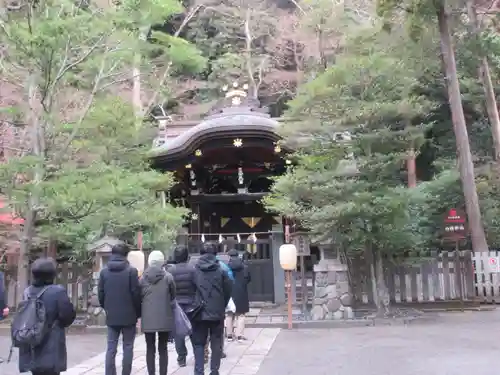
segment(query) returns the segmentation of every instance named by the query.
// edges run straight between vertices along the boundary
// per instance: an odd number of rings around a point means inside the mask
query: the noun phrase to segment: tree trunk
[[[486,107],[491,127],[493,142],[494,159],[496,166],[495,170],[497,178],[500,178],[500,120],[494,88],[492,82],[488,60],[486,56],[482,55],[478,62],[478,75],[482,85],[485,95]],[[477,39],[480,31],[480,27],[474,5],[474,0],[467,0],[467,11],[472,33]]]
[[[38,158],[36,167],[32,183],[35,188],[32,192],[27,201],[27,208],[24,214],[24,223],[21,237],[20,246],[19,260],[17,272],[17,302],[22,300],[23,293],[28,285],[29,275],[29,256],[33,240],[36,220],[36,211],[39,204],[39,193],[38,188],[44,177],[45,166],[44,165],[44,150],[45,138],[44,129],[39,120],[36,103],[37,88],[34,77],[30,77],[28,85],[28,98],[29,114],[28,125],[31,131],[31,143],[33,155]]]
[[[29,255],[32,244],[33,233],[35,222],[35,211],[31,207],[31,202],[30,202],[24,216],[24,223],[21,237],[19,253],[19,259],[17,267],[17,282],[16,305],[22,300],[24,291],[28,285],[30,269]]]
[[[412,188],[416,187],[417,183],[416,168],[416,155],[415,150],[412,146],[408,151],[407,162],[407,170],[408,188]]]
[[[133,96],[132,96],[134,111],[136,115],[136,125],[139,129],[142,125],[142,116],[143,112],[141,96],[141,84],[139,64],[137,61],[135,65],[132,70],[133,74]],[[136,59],[140,62],[140,55]]]
[[[474,169],[465,119],[461,100],[461,96],[457,74],[454,50],[449,25],[448,15],[445,6],[445,0],[442,0],[437,6],[437,14],[440,37],[441,49],[452,119],[456,141],[459,167],[471,235],[473,250],[477,252],[482,251],[488,251],[488,247],[482,222],[478,198],[475,181]]]

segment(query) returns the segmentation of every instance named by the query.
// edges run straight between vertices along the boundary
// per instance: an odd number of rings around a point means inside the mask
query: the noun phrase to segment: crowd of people
[[[206,243],[201,250],[199,259],[190,262],[188,247],[178,245],[167,262],[162,251],[152,251],[147,259],[148,266],[141,275],[127,260],[129,249],[126,244],[114,245],[105,269],[101,269],[98,286],[98,299],[106,314],[107,336],[107,346],[104,375],[116,375],[116,356],[120,335],[123,349],[122,375],[131,375],[134,356],[134,344],[138,326],[143,333],[146,345],[146,362],[148,375],[156,375],[156,354],[159,360],[158,375],[166,375],[169,361],[167,345],[170,341],[175,345],[178,366],[185,367],[188,354],[185,337],[176,333],[178,310],[189,320],[191,331],[189,336],[194,356],[194,375],[204,375],[210,346],[210,375],[219,375],[221,359],[225,357],[223,341],[244,340],[245,316],[249,309],[248,285],[250,278],[249,269],[236,250],[230,250],[228,264],[217,258],[217,245]],[[57,375],[67,369],[66,328],[72,324],[77,314],[63,286],[53,284],[56,276],[56,263],[50,258],[40,258],[32,264],[32,285],[26,289],[23,299],[12,322],[13,345],[19,348],[19,370],[37,375]],[[3,288],[0,282],[0,315],[5,317],[10,313],[5,303]],[[30,325],[37,326],[26,331],[27,321],[33,317],[30,307],[38,312],[34,316],[44,316]]]

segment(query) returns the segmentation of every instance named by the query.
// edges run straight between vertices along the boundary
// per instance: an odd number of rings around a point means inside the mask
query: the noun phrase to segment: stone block
[[[95,307],[100,307],[100,302],[99,304],[98,296],[94,294],[90,297],[90,301],[89,302],[90,306]]]
[[[333,313],[333,317],[331,317],[335,320],[342,320],[344,317],[344,312],[340,311],[337,311]]]
[[[325,312],[322,306],[316,305],[318,306],[314,306],[311,311],[311,316],[312,320],[323,320],[325,316]]]
[[[341,295],[340,300],[343,306],[352,306],[353,300],[352,295],[348,293],[345,293]]]
[[[326,272],[317,272],[315,276],[315,283],[318,287],[322,287],[328,285],[328,273]]]
[[[335,284],[337,281],[337,272],[331,271],[329,273],[328,271],[327,280],[328,284]]]
[[[338,271],[336,275],[337,281],[338,282],[348,282],[348,275],[347,271]]]
[[[323,298],[327,296],[328,294],[327,288],[325,287],[316,287],[314,293],[314,297],[317,298]]]
[[[322,305],[326,303],[327,302],[327,298],[325,297],[319,298],[315,297],[313,303],[313,305]]]
[[[346,282],[337,282],[336,287],[336,291],[337,289],[338,296],[340,296],[346,293],[349,293],[349,284],[346,280]]]
[[[329,299],[338,297],[337,296],[337,289],[336,285],[328,285],[326,288],[326,295]]]
[[[344,315],[344,319],[346,319],[350,320],[354,319],[354,313],[352,308],[350,307],[345,307],[345,309],[343,313]]]
[[[341,307],[341,303],[339,299],[335,298],[333,298],[328,301],[326,305],[329,312],[336,312]]]

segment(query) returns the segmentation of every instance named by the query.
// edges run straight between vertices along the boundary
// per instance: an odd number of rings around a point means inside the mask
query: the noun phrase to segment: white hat
[[[164,255],[161,251],[157,250],[155,250],[150,253],[148,257],[148,265],[151,266],[160,266],[164,264],[165,260]]]

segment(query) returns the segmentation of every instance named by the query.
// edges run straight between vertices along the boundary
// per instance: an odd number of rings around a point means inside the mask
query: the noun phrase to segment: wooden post
[[[291,286],[292,280],[292,271],[286,271],[287,285],[288,306],[288,329],[292,329],[292,290]]]
[[[301,271],[300,269],[301,277],[301,281],[302,301],[302,312],[305,316],[307,309],[308,296],[307,289],[307,283],[305,269],[305,258],[302,254],[299,258],[300,258],[300,263]]]
[[[464,299],[463,280],[462,263],[460,258],[459,249],[459,239],[455,240],[455,264],[454,268],[455,268],[456,277],[455,278],[458,285],[456,286],[459,288],[460,292],[461,309],[463,313],[464,311]]]

